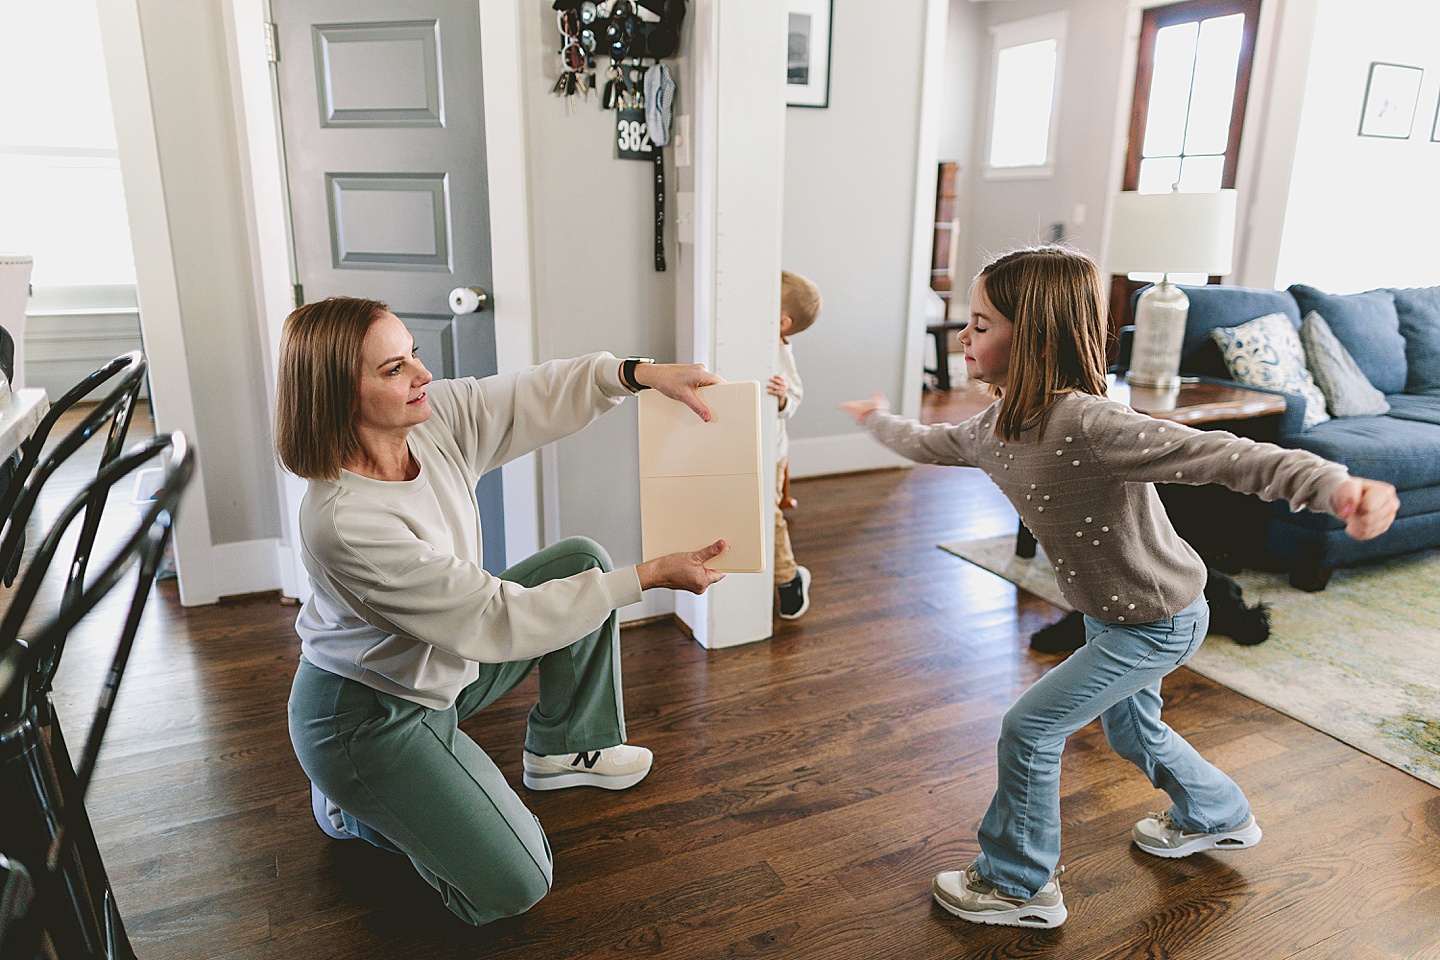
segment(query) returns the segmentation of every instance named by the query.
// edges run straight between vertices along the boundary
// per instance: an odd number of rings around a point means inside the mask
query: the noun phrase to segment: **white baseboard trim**
[[[644,593],[640,602],[619,608],[619,622],[623,625],[629,623],[652,619],[656,617],[675,614],[675,591],[667,589],[652,589]]]
[[[813,438],[791,439],[789,450],[790,474],[793,479],[869,470],[911,466],[912,462],[888,450],[866,433]]]
[[[214,545],[211,550],[215,571],[215,580],[221,596],[233,596],[281,589],[279,540],[273,538]]]

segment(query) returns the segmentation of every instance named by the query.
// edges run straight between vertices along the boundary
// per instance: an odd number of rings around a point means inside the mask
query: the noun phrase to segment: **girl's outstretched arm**
[[[1387,530],[1395,518],[1399,505],[1399,500],[1395,488],[1389,483],[1364,478],[1350,477],[1340,483],[1332,494],[1332,505],[1335,515],[1346,522],[1346,532],[1356,540],[1366,540],[1374,538]]]
[[[878,412],[888,412],[889,408],[888,400],[883,394],[873,393],[868,399],[847,401],[840,404],[841,409],[851,416],[857,424],[862,424],[871,413]]]
[[[960,424],[945,423],[928,425],[889,414],[889,405],[884,395],[876,393],[865,399],[843,402],[840,407],[883,445],[901,456],[916,462],[949,465],[973,466],[980,421],[988,410]]]

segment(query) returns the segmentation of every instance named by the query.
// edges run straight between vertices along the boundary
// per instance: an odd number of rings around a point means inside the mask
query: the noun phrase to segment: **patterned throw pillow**
[[[1383,415],[1391,409],[1383,393],[1372,385],[1349,352],[1334,335],[1328,324],[1318,312],[1312,311],[1306,315],[1299,332],[1310,373],[1325,397],[1330,412],[1335,418]]]
[[[1291,320],[1279,313],[1263,316],[1233,327],[1217,328],[1210,334],[1219,347],[1232,377],[1238,382],[1300,395],[1305,401],[1303,428],[1308,429],[1329,419],[1324,396],[1306,368],[1303,347]]]

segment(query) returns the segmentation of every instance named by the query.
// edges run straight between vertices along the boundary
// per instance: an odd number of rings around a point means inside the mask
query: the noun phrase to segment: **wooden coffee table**
[[[1111,375],[1108,396],[1152,417],[1203,429],[1221,429],[1259,441],[1275,442],[1286,405],[1284,396],[1225,384],[1186,380],[1177,390],[1165,391],[1131,385]],[[1211,565],[1231,573],[1241,569],[1243,558],[1263,549],[1264,528],[1269,508],[1266,502],[1213,485],[1158,484],[1157,489],[1175,528]],[[1034,538],[1022,522],[1017,530],[1016,555],[1033,558],[1036,547]]]

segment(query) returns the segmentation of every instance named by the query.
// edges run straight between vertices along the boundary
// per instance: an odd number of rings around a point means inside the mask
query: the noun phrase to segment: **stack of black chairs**
[[[64,395],[21,448],[19,461],[0,498],[0,567],[6,587],[19,580],[0,619],[0,960],[134,958],[83,802],[144,610],[170,538],[179,500],[194,471],[193,453],[181,433],[157,436],[126,451],[122,450],[146,368],[138,350],[109,362]],[[70,633],[121,582],[131,583],[131,599],[121,619],[107,612],[86,622],[87,638],[115,630],[114,652],[76,764],[51,702],[52,684]],[[162,463],[162,480],[155,495],[106,559],[92,556],[107,498],[117,483],[153,461]],[[104,429],[105,438],[98,466],[50,524],[33,555],[22,564],[27,524],[36,518],[40,495],[60,467]],[[99,399],[42,460],[41,454],[56,423],[75,403]],[[43,586],[63,576],[59,599],[38,602]],[[63,572],[54,562],[62,551],[68,560]]]

